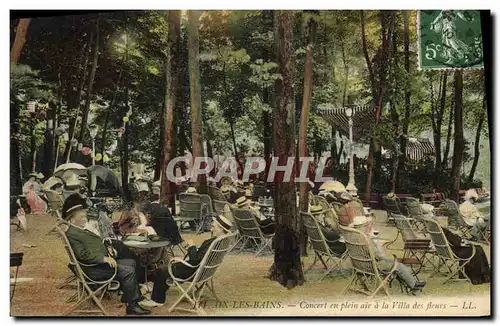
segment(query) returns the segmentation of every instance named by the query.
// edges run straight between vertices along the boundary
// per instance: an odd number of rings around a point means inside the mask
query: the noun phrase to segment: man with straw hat
[[[231,232],[232,227],[232,223],[223,216],[221,215],[214,215],[211,224],[211,233],[212,237],[204,241],[199,248],[196,247],[191,239],[185,240],[188,245],[187,252],[188,262],[192,267],[186,266],[185,264],[178,262],[172,264],[172,272],[176,278],[188,279],[197,271],[197,267],[204,257],[213,241],[214,241],[219,237]]]
[[[373,223],[367,216],[356,216],[348,227],[359,229],[367,235],[371,241],[372,246],[374,250],[374,253],[378,268],[383,271],[389,271],[394,263],[396,259],[387,257],[389,257],[383,246],[383,241],[378,240],[376,235],[373,234],[378,232],[372,230]],[[396,268],[395,272],[399,280],[403,282],[409,288],[411,293],[421,290],[426,284],[427,282],[419,281],[414,277],[410,268],[403,264],[396,261]]]
[[[338,231],[326,226],[325,219],[325,212],[322,206],[316,205],[310,206],[310,213],[313,217],[318,223],[320,227],[321,231],[325,238],[330,249],[338,255],[342,255],[346,250],[346,246],[343,238]]]
[[[239,208],[248,210],[255,216],[261,230],[265,235],[270,235],[275,233],[275,223],[273,219],[264,217],[262,213],[260,212],[259,208],[255,206],[254,202],[253,202],[244,196],[240,196],[236,201],[235,205]]]
[[[98,280],[106,280],[113,276],[116,267],[116,274],[115,279],[119,281],[121,290],[123,293],[122,299],[126,304],[126,311],[127,315],[143,315],[150,314],[150,311],[141,307],[141,305],[148,306],[149,302],[141,297],[136,275],[136,261],[133,259],[121,259],[114,248],[105,245],[101,237],[93,232],[87,229],[88,222],[87,215],[88,204],[86,199],[78,193],[73,193],[64,202],[62,210],[62,218],[68,221],[69,226],[66,232],[67,237],[73,250],[77,261],[85,265],[81,266],[83,270],[91,279]]]

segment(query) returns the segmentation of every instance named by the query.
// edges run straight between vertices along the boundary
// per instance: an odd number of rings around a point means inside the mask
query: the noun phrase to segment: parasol
[[[54,173],[54,176],[62,178],[63,180],[71,175],[68,172],[74,173],[80,176],[85,175],[86,173],[86,167],[80,164],[76,163],[67,163],[63,164],[58,167],[57,168]]]
[[[326,181],[320,186],[319,190],[329,191],[338,192],[346,192],[346,189],[344,185],[338,181]]]

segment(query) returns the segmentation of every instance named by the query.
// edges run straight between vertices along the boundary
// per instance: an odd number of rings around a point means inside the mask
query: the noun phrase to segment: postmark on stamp
[[[480,13],[478,10],[420,10],[418,14],[419,58],[420,69],[453,69],[484,68],[483,61],[483,55],[481,26]]]

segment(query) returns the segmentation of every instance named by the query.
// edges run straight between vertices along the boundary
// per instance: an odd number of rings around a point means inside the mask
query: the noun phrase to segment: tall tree
[[[193,160],[192,165],[194,162],[195,158],[203,156],[202,150],[201,121],[201,92],[200,79],[199,56],[199,20],[201,13],[197,10],[190,10],[188,13],[188,45],[189,69],[190,91],[190,106],[192,137],[192,156]],[[198,181],[200,182],[201,188],[200,189],[204,190],[206,183],[206,175],[200,175]]]
[[[294,81],[294,59],[293,27],[294,17],[292,11],[278,11],[274,12],[274,34],[276,57],[281,78],[275,81],[276,103],[274,114],[274,143],[275,155],[278,159],[280,165],[285,165],[289,157],[295,157],[295,106]],[[294,180],[283,180],[283,173],[275,174],[274,206],[275,204],[276,232],[273,240],[274,262],[270,270],[270,279],[275,281],[290,289],[298,285],[303,285],[304,279],[300,255],[300,221],[297,215],[296,197]]]
[[[455,129],[454,138],[454,145],[451,176],[452,174],[453,187],[451,190],[451,198],[457,202],[459,201],[460,181],[462,161],[465,144],[463,129],[463,103],[462,99],[463,91],[463,78],[461,70],[456,70],[454,79],[455,97],[455,108],[454,131]]]
[[[402,175],[404,170],[406,158],[406,152],[408,133],[409,126],[410,122],[411,100],[411,85],[409,75],[410,77],[410,53],[409,46],[410,42],[409,23],[409,11],[405,10],[403,12],[403,21],[404,35],[403,39],[404,45],[404,63],[405,69],[407,76],[405,86],[405,95],[404,116],[402,124],[402,135],[400,138],[400,155],[398,161],[397,181],[397,185],[401,186],[402,182]]]
[[[481,113],[480,111],[479,115],[479,119],[475,137],[474,150],[474,157],[473,162],[468,178],[468,183],[471,183],[473,181],[479,160],[480,154],[480,144],[481,134],[483,131],[483,126],[486,115],[486,95],[484,95],[482,107]]]
[[[304,76],[304,86],[299,131],[299,157],[307,157],[307,127],[309,119],[309,113],[311,101],[313,80],[313,74],[312,67],[314,43],[316,28],[316,22],[312,16],[308,23],[308,39],[306,49],[305,69]],[[300,211],[304,212],[308,212],[308,192],[309,184],[305,182],[300,182],[300,198],[299,203]],[[307,236],[304,224],[302,219],[300,219],[300,226],[301,232],[300,236],[301,250],[303,254],[305,254],[307,245]]]
[[[93,53],[93,57],[91,69],[88,82],[86,96],[85,101],[85,105],[82,111],[82,122],[80,127],[80,131],[78,139],[79,143],[83,143],[84,139],[85,132],[87,128],[88,117],[90,109],[91,100],[95,77],[98,63],[99,53],[99,23],[100,19],[99,14],[96,19],[95,28],[95,37]]]
[[[69,140],[66,144],[64,154],[66,164],[70,159],[72,146],[71,142],[74,138],[77,127],[78,120],[79,116],[81,98],[83,91],[86,79],[87,67],[90,54],[90,45],[92,44],[93,36],[92,32],[89,37],[89,42],[84,46],[83,51],[85,57],[83,65],[81,71],[77,71],[81,76],[80,83],[76,97],[73,102],[69,97],[68,100],[68,111],[73,111],[74,109],[75,114],[70,124],[68,133],[69,137]],[[68,92],[68,96],[70,96],[70,92]]]
[[[179,80],[179,74],[177,68],[180,60],[179,56],[180,40],[180,10],[168,10],[168,50],[165,68],[166,80],[166,88],[164,106],[163,110],[164,114],[163,118],[165,133],[164,131],[162,163],[161,194],[160,198],[161,202],[171,207],[175,206],[174,198],[175,190],[175,185],[172,181],[168,179],[166,175],[168,163],[175,157],[175,153],[173,146],[175,130],[174,119],[174,113],[176,106],[176,96]]]
[[[434,144],[436,151],[435,171],[434,176],[434,187],[438,189],[438,186],[441,174],[441,137],[443,117],[445,109],[446,97],[447,76],[447,72],[443,70],[440,82],[439,103],[431,103],[431,115],[433,134],[434,140]]]
[[[10,63],[17,63],[20,57],[23,48],[26,41],[26,37],[28,29],[31,20],[29,17],[20,19],[16,29],[15,39],[11,50]]]
[[[452,101],[452,105],[450,106],[448,122],[447,135],[445,149],[442,159],[442,165],[441,169],[448,168],[449,166],[448,159],[451,146],[451,139],[453,132],[453,128],[455,100],[455,88],[453,88]]]
[[[372,63],[369,57],[366,38],[365,23],[365,18],[364,11],[361,11],[362,40],[365,59],[367,66],[375,108],[375,118],[374,127],[376,131],[379,125],[382,114],[384,96],[387,86],[387,76],[390,68],[389,64],[393,53],[392,48],[392,44],[395,21],[395,11],[380,11],[378,15],[381,23],[381,44],[378,48]],[[369,152],[367,160],[367,175],[365,192],[370,196],[372,187],[372,180],[375,172],[375,181],[378,182],[378,176],[381,170],[380,166],[381,162],[381,148],[374,136],[371,137]],[[374,170],[374,157],[376,165]]]

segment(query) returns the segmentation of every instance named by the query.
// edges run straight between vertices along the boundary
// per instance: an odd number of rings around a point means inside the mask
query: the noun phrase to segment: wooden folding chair
[[[246,244],[249,242],[255,246],[256,253],[255,256],[257,257],[264,249],[268,248],[272,253],[272,240],[275,234],[269,235],[264,235],[261,230],[256,218],[250,210],[231,207],[232,214],[239,233],[239,238],[231,249],[232,250],[239,244],[241,243],[241,249],[244,249]]]
[[[371,242],[367,235],[361,231],[356,229],[347,227],[340,225],[340,230],[344,237],[347,249],[348,255],[352,262],[353,266],[353,276],[350,282],[343,292],[345,293],[350,290],[368,295],[370,301],[381,289],[389,297],[388,285],[395,276],[395,272],[397,264],[396,259],[388,272],[381,271],[377,266],[374,250]],[[363,290],[353,289],[357,283],[361,283]],[[374,290],[370,290],[369,284],[373,286]]]
[[[19,267],[22,265],[24,253],[20,252],[18,253],[10,253],[10,267],[15,267],[16,269],[13,283],[11,283],[11,286],[12,290],[11,292],[10,298],[11,302],[14,296],[17,282],[17,280]]]
[[[447,276],[443,284],[453,280],[458,281],[466,280],[473,284],[469,278],[465,273],[465,266],[468,264],[475,254],[476,250],[475,246],[472,246],[472,253],[470,257],[466,258],[460,258],[454,254],[442,229],[438,222],[432,219],[425,219],[424,222],[426,226],[427,230],[430,235],[436,251],[436,254],[439,260],[438,265],[434,273],[429,277],[433,277],[436,273],[441,273]],[[459,273],[462,272],[465,277],[464,279],[459,279]],[[441,267],[445,267],[445,272],[441,272]]]
[[[76,277],[77,285],[77,293],[75,294],[77,301],[71,308],[64,313],[64,315],[68,315],[74,312],[79,313],[85,312],[88,313],[102,313],[107,316],[107,312],[102,304],[102,299],[106,292],[119,290],[119,283],[113,279],[116,275],[117,269],[115,266],[113,276],[107,280],[101,281],[94,280],[84,273],[81,266],[90,267],[96,265],[86,265],[78,262],[68,239],[64,231],[61,227],[57,226],[56,230],[63,241],[65,249],[68,255],[69,259],[70,268]],[[81,306],[89,301],[97,306],[100,310],[83,310],[85,309],[76,310]]]
[[[320,281],[340,267],[342,262],[347,256],[347,251],[340,255],[331,250],[325,237],[324,236],[318,223],[310,213],[300,212],[305,225],[308,238],[315,255],[314,260],[310,267],[305,270],[303,274],[306,274],[315,266],[318,261],[322,263],[326,271],[319,277],[317,281]],[[328,262],[338,260],[332,266],[328,266]]]
[[[179,258],[175,258],[171,259],[168,265],[168,271],[173,283],[181,292],[181,296],[169,307],[168,311],[179,310],[194,312],[198,314],[205,314],[204,310],[200,305],[200,300],[206,286],[218,301],[220,301],[215,291],[213,283],[213,277],[223,260],[225,256],[230,250],[235,240],[236,233],[229,233],[214,240],[210,246],[201,262],[198,265],[194,266]],[[196,268],[196,272],[185,280],[174,275],[173,266],[176,262],[192,268]],[[186,299],[193,305],[191,309],[181,308],[177,307],[183,299]],[[187,283],[187,286],[181,285]]]
[[[394,214],[398,215],[402,215],[401,208],[400,210],[400,205],[398,204],[397,197],[395,198],[388,198],[387,196],[383,196],[382,198],[384,206],[386,210],[387,214],[387,218],[388,222],[393,222],[393,216]]]

